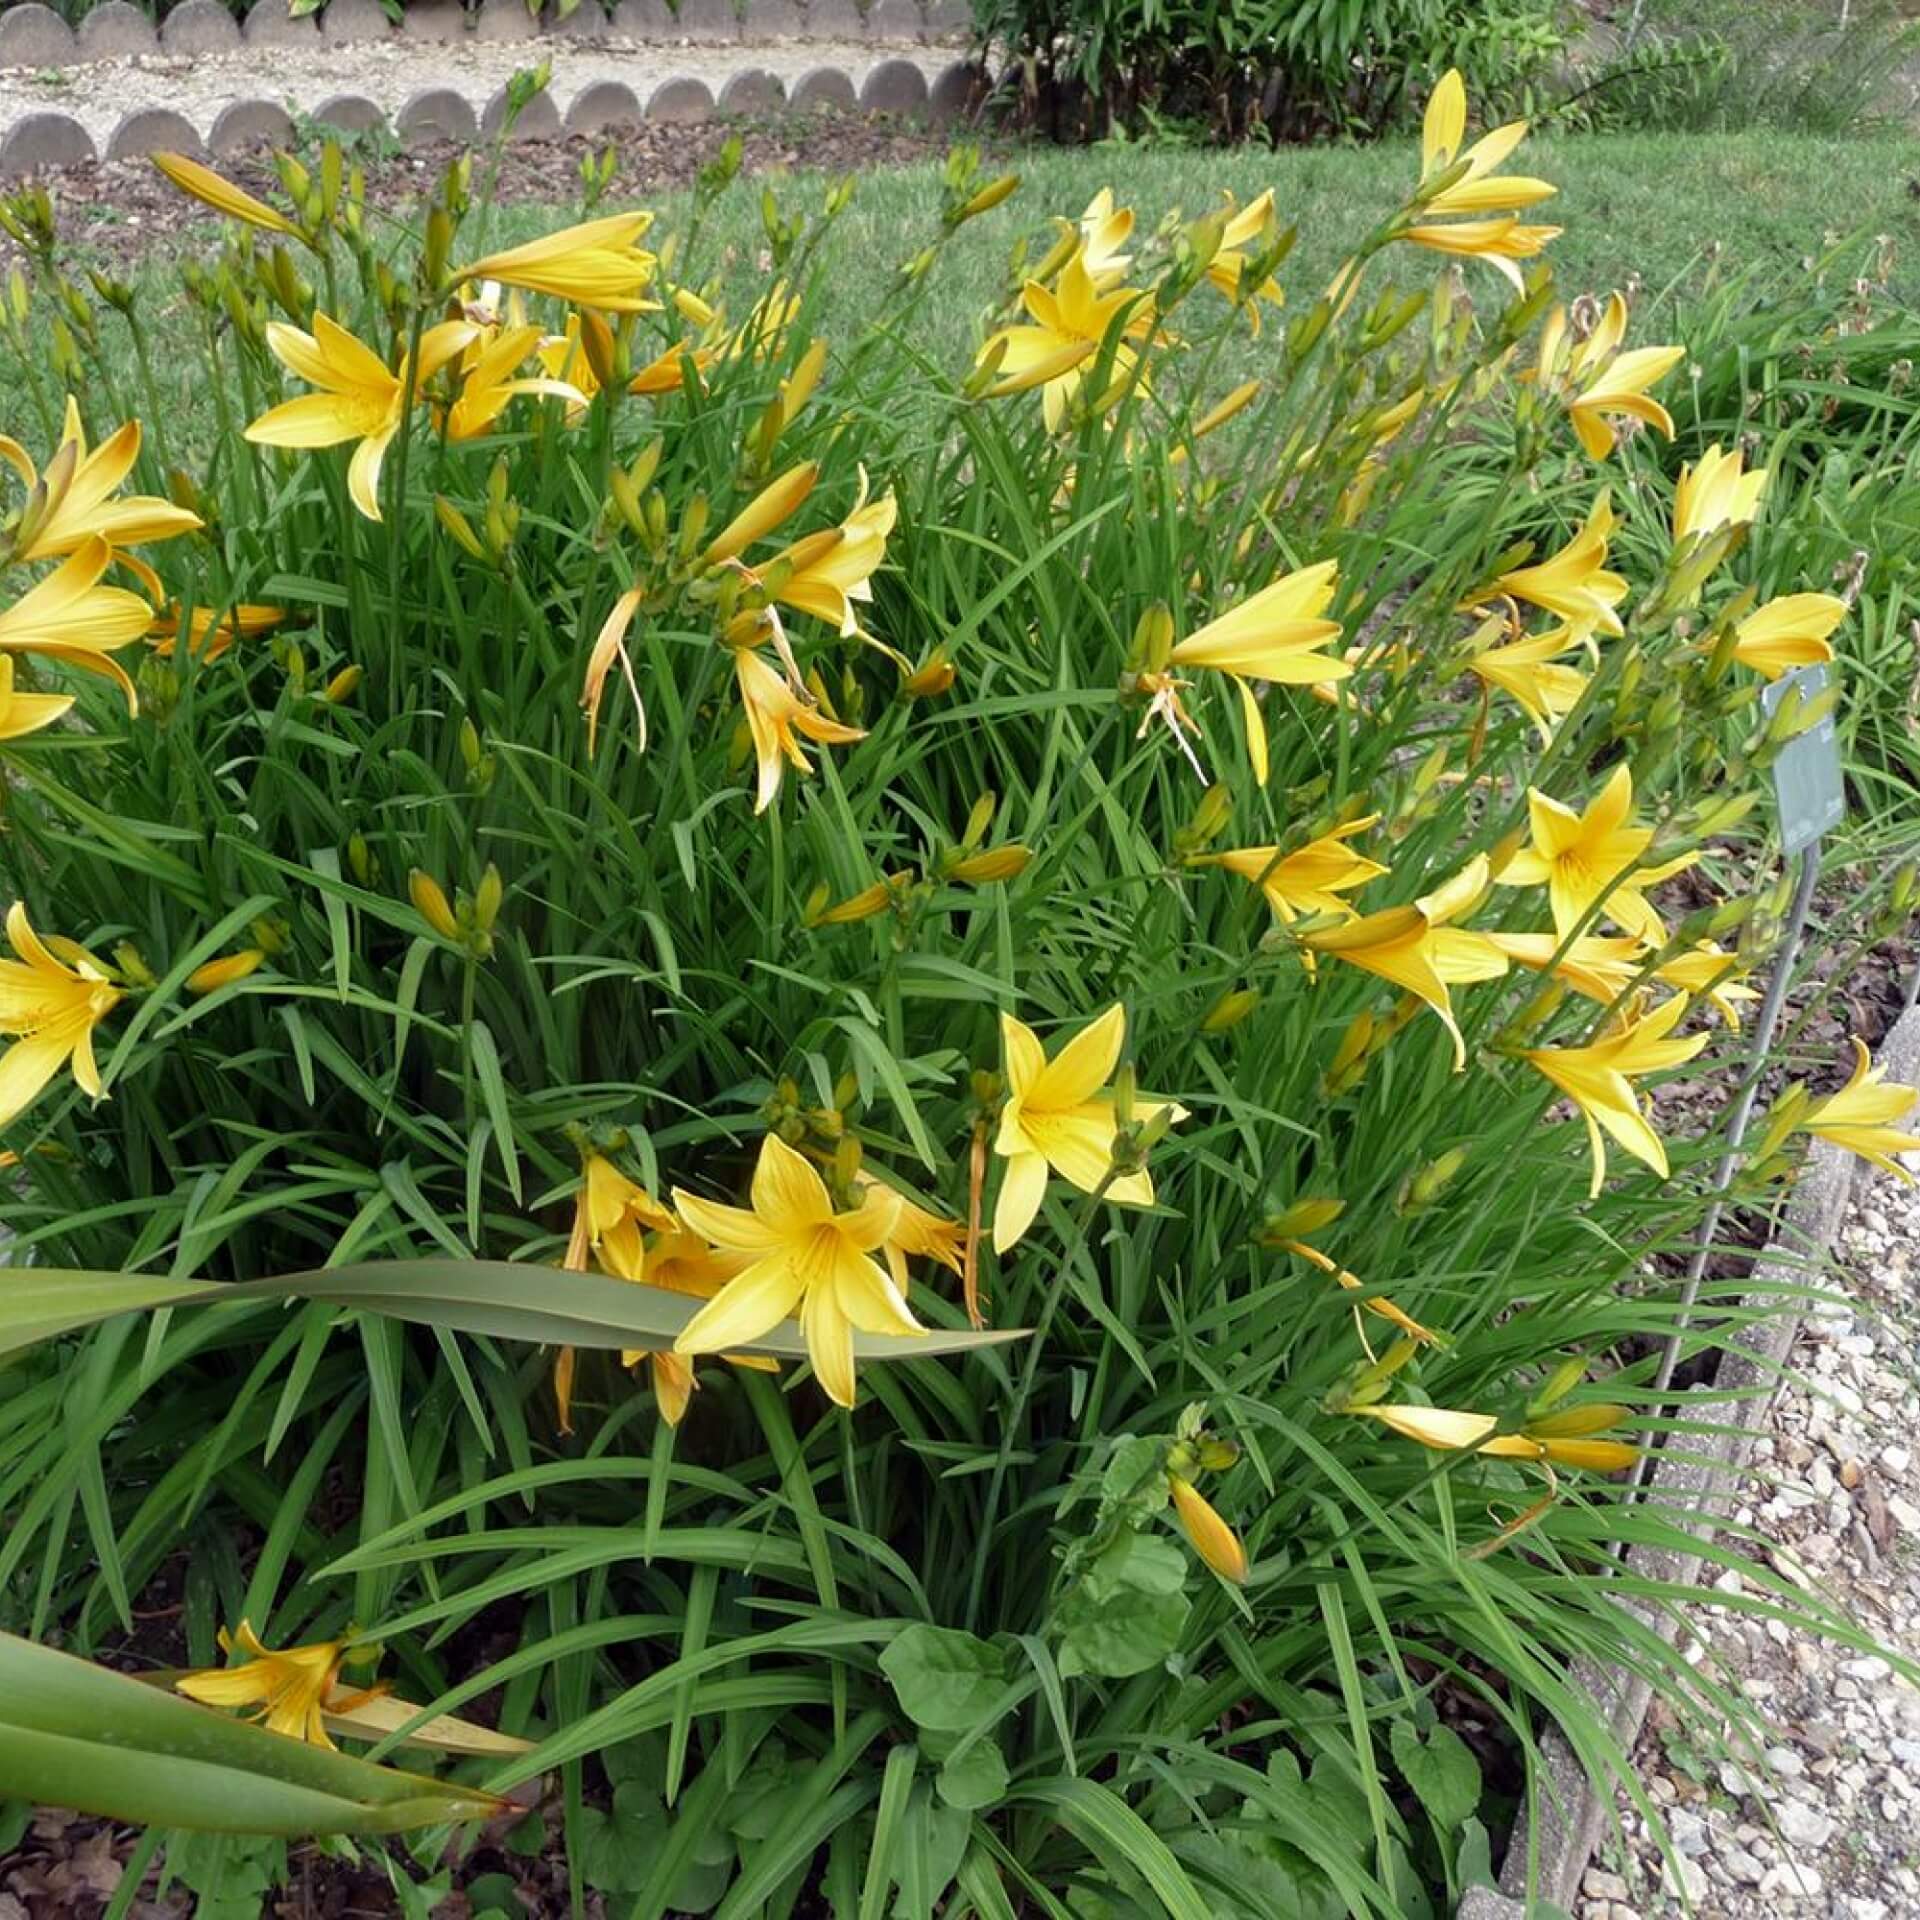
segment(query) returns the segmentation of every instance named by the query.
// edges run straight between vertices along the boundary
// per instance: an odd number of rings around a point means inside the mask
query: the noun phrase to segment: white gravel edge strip
[[[1596,1791],[1565,1738],[1555,1731],[1543,1743],[1548,1773],[1536,1831],[1523,1814],[1507,1850],[1500,1893],[1483,1887],[1468,1890],[1457,1909],[1457,1920],[1526,1920],[1528,1895],[1573,1910],[1583,1875],[1608,1822],[1613,1789]],[[1755,1392],[1739,1430],[1701,1440],[1696,1458],[1660,1464],[1653,1485],[1677,1504],[1693,1503],[1702,1516],[1702,1532],[1711,1526],[1716,1496],[1729,1493],[1770,1412],[1773,1386],[1800,1325],[1798,1315],[1767,1324],[1763,1346],[1751,1354],[1727,1354],[1716,1375],[1713,1390]],[[1790,1284],[1827,1255],[1846,1213],[1857,1161],[1842,1148],[1815,1141],[1783,1227],[1755,1272]],[[1573,1679],[1607,1715],[1613,1736],[1623,1750],[1633,1752],[1652,1693],[1648,1682],[1582,1661]],[[1920,1078],[1920,1007],[1907,1011],[1886,1036],[1876,1058],[1891,1080]],[[1641,1550],[1629,1556],[1632,1568],[1662,1582],[1694,1583],[1702,1557]],[[1674,1637],[1677,1621],[1649,1611],[1645,1621],[1667,1639]]]

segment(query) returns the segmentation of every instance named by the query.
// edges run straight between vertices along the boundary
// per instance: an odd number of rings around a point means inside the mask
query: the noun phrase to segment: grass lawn
[[[1656,297],[1711,272],[1755,271],[1757,299],[1839,238],[1886,233],[1895,241],[1896,283],[1920,301],[1920,139],[1825,140],[1768,133],[1715,138],[1593,135],[1531,140],[1521,153],[1525,169],[1555,182],[1561,191],[1539,214],[1567,229],[1549,251],[1565,290],[1605,290],[1636,273]],[[1230,152],[1133,148],[1037,149],[1012,157],[1024,183],[1014,200],[957,235],[938,297],[925,312],[929,348],[944,365],[958,366],[974,346],[979,314],[998,296],[1010,248],[1018,234],[1040,230],[1047,213],[1077,213],[1101,186],[1110,185],[1147,231],[1174,208],[1193,218],[1227,188],[1244,201],[1272,186],[1283,221],[1297,223],[1300,240],[1280,276],[1297,298],[1326,284],[1353,243],[1405,192],[1418,168],[1414,144],[1399,139],[1366,148],[1332,147]],[[937,228],[939,170],[923,166],[864,179],[840,228],[839,255],[847,269],[835,288],[851,315],[866,305],[870,270],[905,259]],[[757,185],[732,194],[724,230],[749,269],[760,243]],[[515,232],[537,229],[546,215],[519,207],[502,220]],[[1469,265],[1469,284],[1495,301],[1501,284],[1489,271]],[[1407,279],[1430,279],[1431,256]],[[798,179],[780,197],[793,205]]]

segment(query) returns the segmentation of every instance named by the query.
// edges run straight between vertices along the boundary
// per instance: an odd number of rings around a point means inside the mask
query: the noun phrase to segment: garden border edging
[[[400,28],[390,28],[376,0],[331,0],[322,26],[287,16],[287,0],[256,0],[240,24],[219,0],[181,0],[158,29],[128,0],[101,0],[74,29],[42,0],[0,6],[0,67],[45,70],[184,57],[405,42],[415,54],[455,38],[526,43],[530,61],[545,47],[601,45],[620,63],[628,50],[656,73],[649,84],[602,80],[580,88],[562,116],[551,96],[543,96],[516,124],[514,139],[596,136],[645,120],[673,123],[831,108],[945,124],[969,117],[985,92],[985,73],[968,41],[971,15],[961,0],[813,0],[804,10],[792,0],[748,0],[741,14],[730,0],[681,0],[677,15],[658,0],[621,0],[609,14],[588,0],[564,22],[533,21],[522,0],[483,0],[468,13],[446,0],[413,5]],[[290,139],[294,122],[280,99],[241,92],[204,125],[150,102],[92,127],[51,105],[0,123],[0,181],[98,161],[133,161],[160,150],[217,159],[260,142]],[[310,106],[313,120],[357,133],[387,124],[404,149],[441,137],[471,138],[469,118],[483,135],[506,116],[506,89],[480,99],[442,75],[424,75],[425,87],[385,109],[352,93],[335,93]],[[787,83],[753,64],[755,46],[802,51],[817,46],[823,63]],[[724,57],[725,69],[697,79],[657,56],[667,46]]]
[[[1526,1920],[1530,1854],[1535,1858],[1534,1895],[1572,1911],[1586,1868],[1605,1831],[1614,1794],[1594,1787],[1564,1736],[1555,1728],[1543,1743],[1548,1775],[1536,1836],[1523,1813],[1506,1851],[1499,1892],[1484,1886],[1468,1889],[1457,1908],[1457,1920]],[[1781,1230],[1763,1253],[1754,1273],[1792,1282],[1811,1261],[1824,1260],[1844,1220],[1859,1162],[1842,1147],[1816,1139]],[[1685,1462],[1661,1460],[1652,1486],[1700,1501],[1704,1532],[1711,1529],[1715,1491],[1729,1491],[1760,1436],[1773,1400],[1772,1390],[1748,1402],[1753,1417],[1736,1429],[1704,1440],[1699,1453]],[[1651,1682],[1580,1662],[1573,1680],[1605,1712],[1613,1739],[1630,1755],[1652,1698]],[[1714,1391],[1774,1388],[1802,1320],[1797,1314],[1768,1324],[1755,1350],[1725,1354],[1714,1378]],[[1909,1008],[1886,1034],[1875,1062],[1895,1081],[1920,1078],[1920,1008]],[[1629,1555],[1628,1566],[1661,1581],[1693,1584],[1704,1556],[1643,1549]],[[1670,1640],[1682,1624],[1667,1614],[1648,1614],[1648,1625]]]

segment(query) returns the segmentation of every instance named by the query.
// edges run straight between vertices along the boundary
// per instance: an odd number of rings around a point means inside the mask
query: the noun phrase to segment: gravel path
[[[30,112],[55,110],[78,119],[102,151],[114,128],[135,109],[166,106],[184,114],[204,136],[222,107],[240,99],[269,98],[307,113],[337,94],[365,96],[391,117],[410,97],[429,88],[451,87],[480,109],[517,70],[552,59],[551,95],[562,117],[579,91],[599,80],[623,81],[644,102],[661,81],[681,76],[704,81],[716,96],[727,77],[749,67],[771,72],[788,85],[813,68],[832,67],[847,73],[857,92],[868,72],[883,60],[906,59],[917,63],[930,79],[958,56],[956,49],[816,39],[716,44],[633,42],[584,43],[554,36],[526,42],[487,42],[474,38],[442,43],[402,40],[248,50],[195,56],[151,55],[51,69],[0,68],[0,132]]]
[[[1689,1658],[1745,1692],[1764,1718],[1770,1740],[1764,1770],[1700,1748],[1656,1698],[1638,1752],[1640,1776],[1660,1803],[1681,1860],[1685,1894],[1699,1920],[1909,1920],[1920,1913],[1920,1694],[1884,1662],[1718,1605],[1699,1608]],[[1873,1639],[1920,1660],[1920,1191],[1863,1167],[1836,1249],[1846,1300],[1809,1315],[1787,1364],[1809,1387],[1786,1385],[1744,1484],[1734,1518],[1762,1535],[1773,1567],[1835,1602]],[[1636,1815],[1621,1808],[1634,1848],[1624,1863],[1610,1844],[1585,1879],[1579,1920],[1667,1920],[1684,1912],[1680,1889]]]

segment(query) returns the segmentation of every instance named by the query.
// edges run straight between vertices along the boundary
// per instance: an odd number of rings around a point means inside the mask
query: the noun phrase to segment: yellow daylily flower
[[[1547,885],[1555,929],[1563,937],[1572,932],[1604,894],[1604,914],[1638,939],[1657,946],[1666,940],[1665,926],[1643,890],[1692,866],[1698,857],[1690,853],[1652,866],[1641,862],[1654,837],[1654,829],[1629,825],[1633,802],[1631,771],[1623,760],[1583,813],[1533,788],[1528,793],[1532,845],[1515,853],[1495,878],[1505,886]]]
[[[0,653],[0,740],[15,740],[35,733],[61,719],[74,705],[74,696],[17,692],[15,688],[15,662],[10,654]]]
[[[1261,888],[1276,916],[1284,923],[1310,915],[1330,915],[1343,919],[1357,918],[1355,909],[1339,896],[1387,874],[1390,869],[1348,847],[1344,842],[1377,824],[1381,815],[1371,814],[1345,822],[1280,859],[1277,845],[1248,847],[1205,856],[1195,864],[1219,865]]]
[[[1586,675],[1558,658],[1578,643],[1570,626],[1559,626],[1546,633],[1487,648],[1468,661],[1468,670],[1489,687],[1505,692],[1522,708],[1539,732],[1543,744],[1550,744],[1557,724],[1578,703],[1588,683]]]
[[[857,505],[841,525],[801,538],[757,571],[768,574],[785,566],[784,580],[772,589],[773,600],[822,620],[844,637],[856,633],[860,627],[853,604],[871,602],[870,577],[884,561],[886,543],[897,521],[897,504],[891,489],[876,500]]]
[[[323,1721],[345,1654],[344,1642],[329,1641],[275,1651],[264,1646],[245,1619],[231,1637],[223,1627],[217,1637],[222,1651],[231,1654],[236,1647],[249,1657],[243,1666],[183,1673],[172,1682],[176,1690],[190,1698],[219,1707],[257,1706],[255,1717],[273,1732],[331,1750],[334,1745]]]
[[[300,238],[298,228],[282,214],[200,163],[178,153],[162,152],[151,155],[154,167],[176,187],[220,213],[257,228],[290,238]]]
[[[1601,319],[1586,339],[1568,347],[1566,309],[1555,306],[1543,328],[1535,377],[1563,389],[1570,421],[1586,453],[1596,461],[1607,457],[1616,443],[1618,435],[1608,416],[1623,415],[1638,419],[1672,439],[1675,427],[1668,411],[1646,391],[1685,358],[1685,347],[1674,345],[1621,350],[1629,315],[1625,299],[1618,292],[1611,294]]]
[[[456,271],[455,279],[493,279],[507,286],[550,295],[581,306],[618,314],[657,310],[658,303],[641,297],[656,271],[657,257],[636,244],[652,224],[653,214],[644,211],[617,214],[571,226],[528,243],[483,257]]]
[[[132,679],[110,654],[143,634],[154,616],[150,603],[128,590],[98,584],[115,556],[108,542],[97,533],[86,536],[60,565],[0,614],[0,654],[28,654],[55,661],[111,680],[126,697],[130,713],[138,710],[137,693]]]
[[[1181,640],[1171,651],[1170,666],[1212,669],[1231,675],[1241,698],[1249,755],[1256,778],[1264,784],[1270,772],[1267,735],[1252,682],[1262,681],[1299,686],[1323,685],[1353,674],[1351,662],[1316,650],[1342,634],[1339,623],[1323,617],[1338,585],[1338,562],[1327,560],[1283,576]]]
[[[1567,944],[1559,933],[1494,931],[1485,936],[1514,963],[1536,973],[1549,971],[1574,991],[1602,1005],[1609,1005],[1639,976],[1648,951],[1639,940],[1630,937],[1583,935]]]
[[[1676,994],[1651,1012],[1618,1025],[1601,1038],[1583,1046],[1539,1048],[1525,1051],[1521,1056],[1572,1100],[1587,1126],[1593,1159],[1590,1197],[1597,1197],[1604,1183],[1606,1167],[1605,1133],[1664,1178],[1669,1170],[1665,1146],[1644,1115],[1630,1076],[1665,1070],[1691,1060],[1707,1043],[1706,1033],[1669,1038],[1690,1003],[1686,996]]]
[[[762,813],[776,801],[788,762],[803,775],[811,772],[811,765],[795,734],[823,745],[847,745],[865,737],[865,731],[831,718],[792,690],[788,683],[749,648],[738,648],[734,654],[737,680],[755,753],[757,769],[755,813]]]
[[[1218,247],[1205,271],[1208,282],[1235,305],[1244,305],[1252,333],[1258,334],[1261,323],[1258,302],[1263,298],[1277,305],[1284,303],[1284,291],[1271,273],[1258,288],[1242,288],[1250,245],[1265,233],[1273,214],[1274,190],[1267,189],[1242,209],[1235,210],[1232,193],[1226,195],[1227,218]],[[1206,428],[1196,426],[1196,438]]]
[[[387,448],[400,427],[407,382],[404,365],[396,374],[370,349],[325,314],[316,311],[312,335],[283,322],[267,323],[268,347],[288,369],[320,391],[282,402],[248,425],[244,438],[256,444],[290,448],[319,448],[358,440],[348,471],[348,492],[359,512],[373,521],[381,520],[378,492],[381,465]],[[479,331],[468,321],[449,321],[427,329],[421,340],[416,388],[469,346]]]
[[[1750,968],[1735,955],[1707,939],[1655,968],[1654,978],[1712,1006],[1729,1028],[1737,1031],[1741,1024],[1739,1003],[1757,1001],[1761,996],[1753,989],[1741,983]]]
[[[186,622],[189,653],[204,664],[220,659],[239,639],[257,637],[281,623],[287,616],[283,609],[263,604],[239,603],[227,608],[196,607]],[[146,630],[146,638],[157,657],[168,658],[176,653],[182,630],[182,610],[177,600],[158,613]]]
[[[1173,1510],[1180,1527],[1199,1558],[1220,1577],[1235,1585],[1245,1585],[1249,1569],[1246,1548],[1234,1530],[1188,1480],[1177,1474],[1168,1473],[1168,1489]]]
[[[1623,634],[1624,628],[1615,609],[1625,597],[1629,586],[1624,577],[1605,568],[1611,535],[1618,523],[1612,511],[1608,490],[1600,491],[1579,531],[1562,549],[1545,560],[1501,574],[1479,601],[1503,593],[1560,617],[1573,641],[1584,641],[1596,631],[1613,638]]]
[[[1771,474],[1766,467],[1745,472],[1742,452],[1723,453],[1716,442],[1706,449],[1697,464],[1684,465],[1676,483],[1673,513],[1673,534],[1676,545],[1727,526],[1750,523],[1756,516]]]
[[[896,1217],[881,1250],[896,1286],[905,1294],[909,1277],[907,1261],[912,1258],[930,1259],[958,1276],[964,1276],[967,1229],[962,1223],[936,1214],[889,1187],[897,1203]],[[885,1184],[864,1173],[855,1181],[856,1192],[862,1195],[870,1188]]]
[[[1021,299],[1033,324],[1007,327],[987,341],[979,358],[984,365],[997,353],[1000,376],[989,391],[997,397],[1040,386],[1045,424],[1049,431],[1057,431],[1117,319],[1121,329],[1112,351],[1110,382],[1119,392],[1144,379],[1143,346],[1155,329],[1152,295],[1126,286],[1098,288],[1081,249],[1064,266],[1054,290],[1029,279]]]
[[[1736,623],[1732,658],[1773,681],[1798,668],[1832,661],[1835,652],[1829,637],[1848,612],[1847,603],[1832,594],[1807,592],[1775,597]]]
[[[1479,854],[1454,879],[1410,905],[1381,910],[1339,926],[1305,931],[1295,937],[1314,954],[1327,954],[1400,987],[1439,1014],[1453,1041],[1455,1072],[1465,1069],[1465,1045],[1451,1007],[1449,985],[1500,976],[1508,961],[1487,936],[1451,925],[1483,898],[1488,881],[1487,856]]]
[[[1001,1014],[1007,1085],[994,1151],[1008,1160],[996,1208],[993,1231],[995,1250],[1004,1256],[1026,1234],[1040,1208],[1050,1167],[1087,1194],[1099,1190],[1111,1171],[1116,1122],[1114,1094],[1105,1086],[1117,1066],[1125,1038],[1125,1008],[1117,1003],[1071,1038],[1051,1061],[1034,1031],[1011,1014]],[[1151,1174],[1144,1169],[1112,1178],[1103,1197],[1122,1205],[1151,1205],[1155,1194]],[[1187,1115],[1176,1102],[1136,1095],[1133,1113],[1142,1124],[1169,1107],[1174,1124]]]
[[[1524,223],[1510,216],[1491,219],[1458,221],[1442,225],[1420,224],[1403,229],[1401,237],[1435,251],[1484,260],[1506,278],[1518,292],[1524,292],[1524,282],[1515,261],[1537,257],[1562,230],[1558,227]]]
[[[1874,1066],[1867,1047],[1856,1037],[1851,1042],[1856,1059],[1852,1076],[1842,1089],[1809,1105],[1800,1129],[1839,1145],[1912,1186],[1915,1176],[1891,1157],[1894,1153],[1920,1153],[1920,1135],[1900,1130],[1897,1124],[1911,1113],[1920,1096],[1920,1089],[1884,1079],[1884,1068]]]
[[[1463,177],[1439,193],[1429,195],[1421,204],[1427,214],[1478,214],[1533,205],[1556,193],[1552,184],[1525,176],[1497,176],[1494,171],[1518,146],[1528,133],[1527,121],[1514,121],[1492,130],[1462,154],[1467,105],[1464,83],[1458,69],[1450,69],[1435,86],[1423,116],[1421,181],[1423,186],[1454,166],[1457,159],[1467,162]]]
[[[15,470],[30,495],[25,519],[32,523],[13,558],[28,561],[71,556],[90,536],[99,536],[115,547],[162,542],[202,527],[200,516],[157,495],[115,495],[135,465],[142,443],[142,426],[136,419],[125,422],[90,452],[76,399],[68,395],[60,442],[43,475],[21,444],[0,435],[0,458]],[[138,573],[150,592],[159,592],[151,568],[131,555],[115,555]],[[35,500],[36,489],[44,489],[44,501]]]
[[[1088,272],[1101,290],[1123,279],[1132,262],[1132,256],[1123,251],[1136,223],[1133,210],[1115,207],[1112,188],[1102,187],[1092,198],[1078,221],[1082,255]]]
[[[1514,260],[1536,256],[1560,228],[1523,225],[1512,211],[1536,204],[1556,192],[1549,183],[1527,176],[1502,176],[1495,172],[1526,136],[1528,124],[1520,120],[1492,130],[1462,154],[1466,117],[1465,86],[1457,69],[1449,71],[1436,86],[1423,116],[1421,187],[1415,198],[1421,221],[1400,230],[1400,237],[1428,248],[1462,256],[1484,258],[1520,289],[1523,284]],[[1466,162],[1462,177],[1436,192],[1431,184],[1460,161]],[[1446,220],[1451,215],[1496,215],[1500,217]]]
[[[616,1277],[710,1300],[728,1280],[748,1266],[752,1256],[715,1249],[684,1227],[675,1213],[622,1173],[604,1155],[589,1151],[583,1158],[583,1176],[565,1265],[574,1270],[600,1269]],[[691,1361],[677,1352],[625,1348],[620,1363],[630,1369],[648,1362],[657,1409],[669,1426],[681,1423],[697,1384]],[[571,1380],[570,1349],[556,1362],[556,1389]],[[737,1363],[772,1369],[776,1363],[751,1356],[727,1356]],[[567,1408],[563,1394],[561,1426],[567,1431]]]
[[[518,368],[538,350],[543,335],[536,325],[502,327],[470,357],[463,374],[461,388],[446,417],[447,438],[462,442],[486,433],[516,395],[544,395],[569,402],[569,419],[586,406],[588,396],[571,382],[547,375],[516,377]]]
[[[0,1126],[9,1125],[31,1106],[62,1066],[69,1064],[75,1081],[96,1102],[105,1094],[93,1051],[93,1030],[123,998],[104,965],[76,942],[53,936],[43,939],[32,929],[24,903],[15,901],[6,915],[6,933],[16,959],[0,961],[0,1033],[15,1037],[0,1060]]]
[[[770,1133],[763,1142],[752,1181],[750,1210],[716,1203],[675,1188],[673,1204],[685,1224],[713,1246],[752,1257],[683,1330],[674,1346],[681,1355],[700,1355],[750,1343],[797,1310],[815,1373],[834,1403],[851,1408],[856,1398],[853,1331],[916,1337],[924,1332],[887,1269],[875,1258],[895,1228],[900,1199],[889,1189],[869,1185],[855,1208],[839,1213],[817,1170],[802,1156]]]

